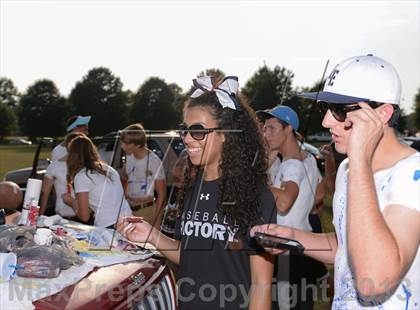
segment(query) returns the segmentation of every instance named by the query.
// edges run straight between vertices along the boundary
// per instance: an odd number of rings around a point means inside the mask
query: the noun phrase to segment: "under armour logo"
[[[200,200],[204,200],[202,199],[209,200],[210,198],[210,194],[209,193],[205,194],[202,194],[201,192],[200,196]]]

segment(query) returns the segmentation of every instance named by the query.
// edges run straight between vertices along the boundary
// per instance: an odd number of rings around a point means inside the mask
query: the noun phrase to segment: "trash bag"
[[[54,278],[58,276],[61,270],[65,270],[74,265],[80,265],[84,262],[74,251],[70,249],[63,243],[61,244],[53,243],[51,246],[39,245],[30,246],[17,251],[17,275],[21,277],[40,278]]]

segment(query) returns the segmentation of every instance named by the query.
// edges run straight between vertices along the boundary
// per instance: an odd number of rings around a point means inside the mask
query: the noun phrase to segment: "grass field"
[[[2,180],[7,172],[18,169],[32,166],[32,163],[37,145],[0,145],[0,180]],[[42,151],[39,158],[45,158],[50,157],[50,152],[49,148],[45,148],[43,152]]]

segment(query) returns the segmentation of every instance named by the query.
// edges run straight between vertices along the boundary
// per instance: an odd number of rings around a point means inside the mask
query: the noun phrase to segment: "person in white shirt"
[[[58,160],[52,161],[48,167],[44,177],[42,186],[40,204],[40,215],[45,213],[49,197],[52,190],[54,187],[56,200],[55,203],[55,212],[63,217],[70,218],[76,217],[74,210],[69,206],[65,204],[62,198],[62,194],[67,193],[71,194],[74,198],[74,193],[71,186],[67,186],[67,163],[66,165],[67,154]],[[67,134],[63,143],[64,147],[67,148],[72,139],[83,134],[79,132],[72,132]]]
[[[122,130],[121,135],[122,148],[126,154],[126,163],[123,169],[122,176],[123,180],[127,183],[126,196],[128,201],[138,216],[142,216],[152,223],[154,227],[160,227],[163,214],[163,210],[166,200],[166,181],[162,163],[158,156],[151,151],[146,146],[147,138],[142,124],[132,124]],[[155,191],[157,196],[155,202]]]
[[[277,224],[309,231],[313,231],[309,221],[309,215],[314,204],[318,185],[322,179],[314,157],[302,149],[297,138],[297,133],[299,126],[299,119],[297,114],[291,107],[279,105],[268,111],[261,111],[257,114],[265,119],[264,128],[264,135],[271,152],[277,151],[282,156],[282,160],[276,170],[271,169],[270,173],[272,180],[271,189],[276,199],[277,213]],[[311,309],[313,305],[313,296],[310,295],[313,290],[305,290],[302,285],[303,281],[308,284],[317,282],[315,278],[308,271],[312,265],[310,259],[294,256],[290,258],[287,254],[278,259],[278,281],[279,305],[281,309]],[[289,282],[294,291],[289,297]]]
[[[318,99],[321,110],[325,114],[322,125],[330,129],[335,148],[339,153],[347,154],[348,158],[341,163],[337,173],[335,191],[333,202],[335,233],[317,234],[281,226],[268,227],[264,226],[254,227],[252,232],[262,231],[281,236],[287,236],[301,242],[306,249],[305,254],[324,262],[335,263],[335,293],[332,309],[418,309],[420,305],[420,256],[419,252],[420,234],[420,153],[399,141],[395,129],[400,113],[401,81],[395,68],[385,60],[370,54],[365,56],[357,56],[344,60],[333,69],[325,84],[323,92],[301,94],[304,98]],[[281,252],[273,249],[272,254]]]
[[[80,116],[76,115],[69,118],[66,122],[67,125],[66,130],[67,133],[75,132],[79,132],[88,135],[88,125],[90,121],[91,117],[92,116]],[[62,158],[67,155],[67,150],[64,144],[64,142],[63,142],[54,147],[54,148],[51,153],[51,161],[56,161]]]
[[[132,214],[131,210],[125,198],[123,189],[118,172],[114,169],[103,162],[100,161],[97,149],[91,140],[87,137],[83,135],[75,138],[71,141],[68,148],[69,152],[67,159],[68,173],[67,181],[74,186],[75,199],[68,192],[62,195],[64,202],[73,208],[78,218],[84,222],[88,221],[93,211],[94,214],[94,226],[101,227],[111,228],[117,221],[119,217]]]

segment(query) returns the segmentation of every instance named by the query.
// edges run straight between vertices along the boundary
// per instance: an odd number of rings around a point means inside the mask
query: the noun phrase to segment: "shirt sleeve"
[[[126,156],[125,171],[128,177],[130,177],[131,171],[132,173],[133,166],[132,159],[131,155],[128,155]]]
[[[89,192],[93,189],[95,185],[93,182],[93,180],[88,177],[85,170],[82,170],[77,173],[74,179],[74,189],[75,193],[85,192]]]
[[[153,169],[154,179],[157,180],[161,180],[165,179],[165,175],[162,162],[155,154],[152,158]]]
[[[55,165],[54,163],[56,162],[51,162],[47,168],[46,173],[45,171],[45,176],[51,178],[51,179],[54,178]]]
[[[273,195],[268,188],[264,187],[262,191],[260,199],[261,203],[261,212],[259,217],[257,221],[257,225],[266,224],[275,224],[277,219],[277,210],[275,200]],[[249,227],[249,229],[246,234],[245,238],[247,247],[247,253],[250,255],[260,254],[265,252],[264,248],[256,242],[255,238],[250,236],[250,229],[253,227]]]
[[[386,205],[401,205],[420,212],[420,152],[418,156],[414,156],[394,168],[393,174],[389,178],[389,183],[390,189],[389,189],[386,201]]]
[[[304,172],[303,163],[297,160],[289,160],[283,164],[284,166],[282,167],[281,176],[281,181],[284,182],[292,181],[298,185],[298,187],[304,178]]]

